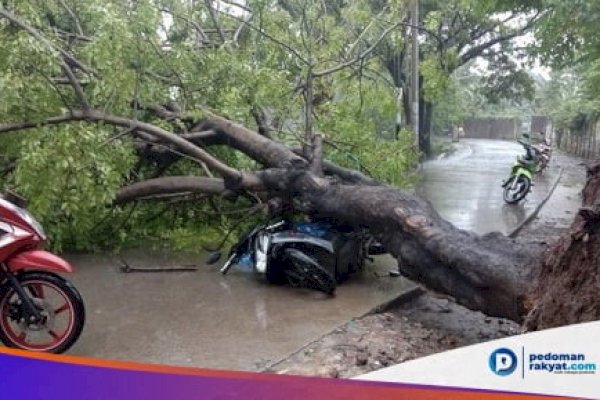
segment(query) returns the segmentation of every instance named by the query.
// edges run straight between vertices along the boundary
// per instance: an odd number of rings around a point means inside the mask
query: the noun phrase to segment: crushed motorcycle
[[[365,262],[370,256],[385,253],[385,249],[364,230],[322,221],[314,222],[293,222],[285,219],[281,219],[271,223],[258,225],[243,235],[231,249],[227,259],[219,271],[225,275],[234,264],[252,268],[256,275],[272,284],[288,284],[292,286],[313,289],[331,295],[335,293],[337,284],[345,280],[363,268]],[[220,252],[212,252],[207,263],[214,264],[220,259]]]

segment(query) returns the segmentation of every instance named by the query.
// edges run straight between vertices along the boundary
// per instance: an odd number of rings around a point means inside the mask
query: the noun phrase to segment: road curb
[[[528,216],[515,228],[510,232],[506,235],[511,238],[515,238],[523,228],[529,224],[535,218],[554,192],[559,183],[564,170],[561,166],[558,176],[555,180],[552,186],[545,197],[532,212],[529,216]]]
[[[421,286],[415,286],[410,288],[398,295],[391,299],[380,304],[375,306],[365,313],[353,319],[360,319],[373,314],[382,313],[387,311],[402,304],[406,303],[418,297],[426,292]]]
[[[259,372],[267,372],[273,373],[271,369],[284,362],[329,335],[353,321],[374,314],[384,312],[394,307],[412,300],[426,292],[424,289],[418,286],[410,288],[389,300],[375,306],[365,313],[342,323],[314,339],[311,340],[297,349],[260,369]]]

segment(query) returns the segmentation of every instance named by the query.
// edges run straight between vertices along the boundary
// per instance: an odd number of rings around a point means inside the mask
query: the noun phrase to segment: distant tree
[[[425,0],[421,2],[420,16],[421,20],[421,82],[419,116],[420,130],[420,150],[428,156],[430,152],[431,123],[435,105],[441,101],[453,72],[474,60],[482,60],[489,65],[489,73],[486,78],[487,96],[493,101],[498,101],[503,98],[532,94],[530,78],[521,67],[526,61],[524,57],[527,50],[517,45],[515,39],[531,31],[543,14],[540,8],[540,2],[496,0],[479,1],[475,0],[453,0],[449,1]],[[395,87],[402,88],[404,93],[409,93],[409,45],[406,32],[403,40],[389,41],[380,53],[383,63],[391,77]],[[410,124],[410,107],[407,96],[403,97],[403,108],[407,124]],[[408,22],[408,15],[403,21]]]

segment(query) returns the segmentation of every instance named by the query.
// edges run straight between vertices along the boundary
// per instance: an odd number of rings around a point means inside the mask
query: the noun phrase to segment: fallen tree
[[[496,233],[480,236],[457,228],[442,218],[424,198],[376,181],[360,172],[338,166],[324,159],[323,137],[308,129],[302,149],[294,149],[273,139],[264,127],[256,132],[205,109],[195,110],[194,117],[177,106],[137,105],[162,120],[160,125],[109,113],[95,108],[88,99],[74,68],[90,74],[94,73],[71,55],[58,52],[57,56],[79,104],[62,114],[39,121],[27,121],[0,125],[0,134],[47,126],[85,121],[94,124],[112,125],[124,130],[117,135],[131,135],[141,162],[152,162],[160,172],[183,157],[197,162],[205,176],[158,176],[126,186],[116,194],[115,203],[119,204],[159,196],[198,193],[235,200],[238,196],[250,193],[262,202],[273,200],[286,203],[298,211],[369,229],[398,261],[400,271],[409,278],[429,288],[452,296],[462,305],[489,315],[507,318],[521,322],[526,318],[527,326],[534,329],[598,317],[599,301],[589,294],[598,283],[598,214],[600,168],[591,168],[584,205],[575,222],[571,238],[566,237],[549,253],[543,256],[543,246],[518,241]],[[214,146],[226,146],[256,161],[257,169],[240,171],[212,154]],[[0,15],[37,37],[38,31],[0,7]],[[548,284],[570,299],[563,312],[557,313],[557,298],[547,294]],[[566,277],[570,277],[589,290],[581,292]],[[582,264],[588,274],[580,274]],[[170,122],[173,129],[163,127]]]
[[[308,155],[300,156],[293,149],[223,118],[206,112],[206,118],[194,124],[202,131],[211,131],[210,146],[225,145],[242,152],[264,167],[256,171],[238,171],[212,156],[202,142],[194,143],[154,125],[126,118],[109,115],[97,110],[73,110],[67,115],[38,122],[35,126],[73,121],[103,122],[126,128],[137,134],[150,135],[158,142],[176,148],[180,152],[209,167],[220,178],[166,177],[136,183],[121,190],[116,197],[118,203],[167,193],[192,192],[223,196],[244,191],[259,191],[266,199],[279,198],[291,199],[296,210],[368,228],[398,260],[401,272],[410,278],[432,289],[454,296],[460,304],[490,315],[504,317],[520,321],[525,313],[525,300],[532,277],[532,266],[541,249],[524,244],[498,234],[479,236],[457,228],[440,217],[429,203],[418,196],[384,184],[376,182],[360,173],[322,162],[322,148],[314,147]],[[13,124],[0,126],[0,132],[12,131],[28,125]]]
[[[428,201],[418,196],[375,181],[359,172],[346,169],[327,162],[320,163],[323,148],[315,147],[309,155],[302,157],[299,152],[220,117],[212,116],[195,126],[212,132],[211,145],[228,145],[256,160],[265,168],[251,173],[220,168],[223,178],[195,178],[193,191],[224,195],[246,190],[260,190],[267,198],[292,199],[296,210],[317,216],[332,218],[369,229],[398,261],[400,271],[407,277],[432,289],[452,296],[462,305],[489,315],[508,318],[520,322],[525,319],[527,329],[537,329],[600,318],[600,303],[594,296],[600,284],[599,254],[600,202],[600,163],[590,167],[583,203],[570,231],[548,252],[541,244],[522,242],[497,233],[481,236],[457,228],[439,216]],[[177,181],[182,184],[191,178],[171,177],[160,183],[155,180],[138,183],[122,189],[116,198],[132,200],[150,194],[176,190],[171,185]],[[217,166],[217,161],[203,158],[203,162]]]
[[[206,143],[197,140],[193,142],[157,126],[127,118],[109,115],[97,110],[72,110],[68,114],[33,123],[0,125],[1,133],[43,125],[76,121],[102,122],[126,128],[136,135],[150,135],[158,144],[169,146],[207,166],[220,177],[163,177],[135,183],[120,190],[116,197],[117,204],[157,195],[193,192],[235,198],[235,194],[245,191],[260,192],[264,199],[291,199],[296,210],[368,228],[398,261],[400,270],[405,276],[431,289],[453,296],[461,305],[495,316],[521,321],[527,316],[527,326],[531,329],[598,318],[599,303],[592,295],[598,286],[598,233],[600,209],[600,164],[591,167],[584,195],[584,206],[579,212],[572,229],[543,259],[541,271],[536,268],[544,249],[539,245],[521,242],[496,233],[480,236],[457,228],[439,216],[428,201],[418,196],[373,180],[359,172],[346,169],[327,162],[322,162],[322,148],[314,147],[308,155],[302,156],[297,151],[226,119],[207,112],[202,121],[193,121],[201,132],[211,132]],[[232,168],[210,154],[208,148],[219,145],[232,147],[257,161],[264,168],[254,171],[242,171]],[[548,284],[557,289],[549,291]]]

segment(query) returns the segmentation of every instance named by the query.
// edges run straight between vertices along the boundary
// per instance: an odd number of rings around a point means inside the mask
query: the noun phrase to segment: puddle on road
[[[78,270],[72,279],[81,292],[85,302],[88,316],[82,337],[69,354],[123,360],[212,368],[255,370],[270,361],[274,361],[351,319],[415,286],[403,278],[387,276],[387,272],[395,267],[395,261],[390,257],[378,257],[375,265],[368,263],[364,271],[339,286],[335,297],[331,298],[318,292],[271,285],[260,281],[250,272],[233,268],[225,277],[218,272],[220,263],[214,266],[204,265],[204,255],[183,256],[137,251],[124,256],[129,264],[139,266],[167,266],[197,264],[198,270],[194,272],[119,273],[118,257],[82,255],[69,257]]]

